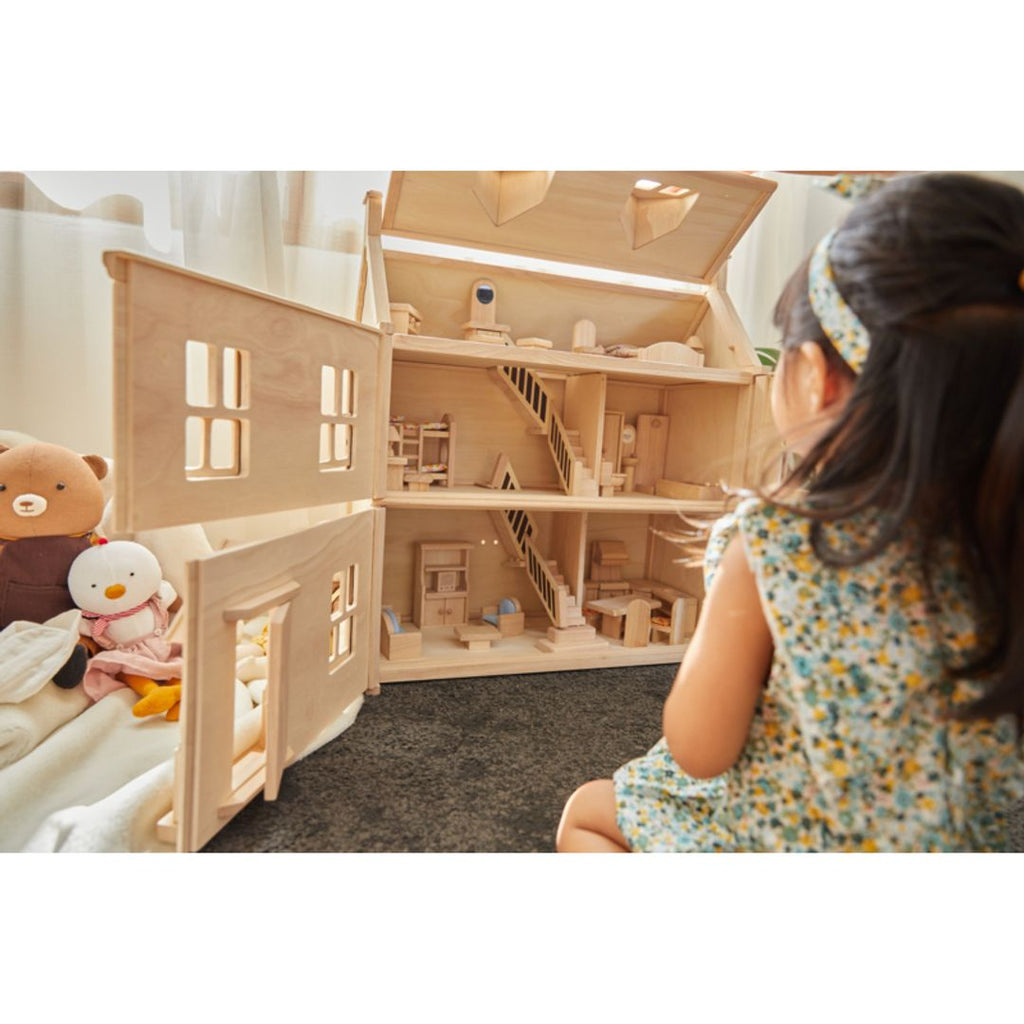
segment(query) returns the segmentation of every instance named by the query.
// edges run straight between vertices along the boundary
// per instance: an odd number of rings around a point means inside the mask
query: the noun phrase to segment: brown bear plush
[[[77,554],[89,547],[104,510],[104,495],[99,481],[106,476],[108,465],[102,457],[94,455],[81,456],[70,450],[53,444],[33,443],[10,448],[0,445],[0,629],[17,620],[40,623],[75,607],[67,585],[69,567]],[[88,652],[78,645],[67,663],[53,679],[62,689],[76,686],[84,675]]]

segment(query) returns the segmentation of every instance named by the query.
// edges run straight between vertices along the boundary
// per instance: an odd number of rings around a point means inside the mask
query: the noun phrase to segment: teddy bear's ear
[[[1,444],[0,445],[0,454],[4,454],[3,453],[11,450],[8,446]]]
[[[82,457],[84,462],[92,469],[98,480],[102,480],[106,477],[108,470],[108,465],[106,461],[102,456],[96,455],[87,455]]]

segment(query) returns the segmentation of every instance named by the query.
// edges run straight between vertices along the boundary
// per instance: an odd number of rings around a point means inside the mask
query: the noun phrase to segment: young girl
[[[748,499],[713,528],[706,559],[707,594],[701,618],[664,708],[664,736],[648,754],[577,790],[565,808],[557,839],[559,851],[907,850],[1005,850],[1007,812],[1024,794],[1024,757],[1019,740],[1024,711],[1024,193],[1009,185],[961,174],[927,174],[895,179],[855,207],[842,227],[824,239],[790,281],[775,311],[784,350],[773,384],[772,415],[801,463],[771,498]]]

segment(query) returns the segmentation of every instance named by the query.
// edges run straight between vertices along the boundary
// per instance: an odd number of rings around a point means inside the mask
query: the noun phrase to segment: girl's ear
[[[829,374],[825,354],[820,345],[812,341],[804,341],[799,347],[801,367],[801,386],[803,400],[807,412],[812,416],[821,413],[829,404]]]
[[[835,371],[830,365],[822,348],[816,342],[806,341],[799,346],[803,364],[805,394],[809,412],[813,415],[837,410],[832,408],[838,404],[844,404],[853,389],[853,384],[849,378]]]

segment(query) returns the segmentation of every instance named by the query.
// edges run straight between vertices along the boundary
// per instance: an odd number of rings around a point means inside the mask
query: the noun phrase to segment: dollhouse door
[[[173,812],[161,829],[182,850],[197,850],[258,792],[275,799],[284,767],[323,734],[361,693],[377,687],[383,514],[372,502],[382,488],[388,408],[381,394],[390,363],[390,340],[374,328],[130,254],[107,253],[104,260],[115,283],[115,465],[114,530],[122,533],[222,520],[241,523],[248,543],[187,563],[185,669]],[[264,626],[269,678],[257,723],[247,733],[234,718],[236,638],[241,630]]]
[[[376,660],[379,640],[379,583],[374,574],[374,552],[383,527],[383,512],[370,508],[263,542],[247,545],[189,563],[186,642],[180,754],[175,783],[173,819],[178,849],[197,850],[262,789],[267,800],[276,798],[284,768],[322,737],[364,691]],[[251,746],[240,738],[248,727],[235,714],[236,635],[241,624],[263,628],[269,666],[261,707],[248,714],[256,717]]]

